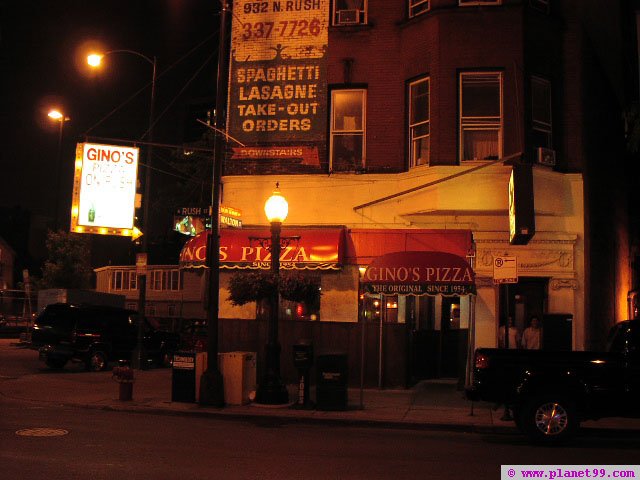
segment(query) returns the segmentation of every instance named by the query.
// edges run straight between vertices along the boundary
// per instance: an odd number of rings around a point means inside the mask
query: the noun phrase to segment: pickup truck
[[[578,430],[581,420],[595,420],[606,417],[640,417],[640,319],[618,322],[610,331],[605,352],[574,351],[514,350],[482,348],[476,350],[472,384],[466,391],[467,399],[486,401],[504,405],[511,409],[517,428],[538,443],[556,443],[570,438]]]

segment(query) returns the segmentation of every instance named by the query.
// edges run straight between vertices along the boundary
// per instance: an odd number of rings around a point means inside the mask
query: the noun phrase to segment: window
[[[169,318],[170,317],[176,317],[177,315],[177,308],[175,304],[169,304],[167,308]]]
[[[534,147],[539,147],[552,148],[552,130],[551,97],[551,85],[549,81],[538,77],[532,77],[531,81],[532,121],[532,128],[533,134],[532,136]]]
[[[366,90],[361,89],[333,90],[331,94],[331,140],[330,151],[331,163],[330,168],[332,172],[347,171],[356,171],[364,168],[365,156]]]
[[[151,280],[150,289],[153,290],[160,291],[165,290],[176,291],[180,289],[180,274],[179,270],[153,270],[151,273]]]
[[[117,270],[112,272],[111,283],[111,291],[128,290],[137,290],[137,273],[134,271],[129,271]]]
[[[367,4],[368,0],[333,0],[333,25],[339,26],[343,26],[363,24],[367,24]]]
[[[460,150],[461,160],[488,160],[497,159],[502,156],[502,73],[496,72],[487,73],[486,72],[460,73]]]
[[[459,6],[480,5],[498,5],[502,4],[502,0],[459,0]]]
[[[410,163],[410,167],[429,164],[430,142],[430,117],[429,94],[430,87],[429,78],[425,78],[413,82],[409,84],[409,141]]]
[[[420,14],[424,13],[428,11],[430,7],[430,0],[409,0],[409,18],[412,18]]]

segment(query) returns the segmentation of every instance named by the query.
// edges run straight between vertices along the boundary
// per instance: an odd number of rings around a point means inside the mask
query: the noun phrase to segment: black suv
[[[123,359],[130,360],[137,343],[138,323],[137,312],[130,310],[104,306],[75,305],[58,303],[50,305],[36,318],[31,333],[31,348],[39,350],[40,357],[49,367],[59,369],[64,367],[68,361],[72,360],[84,362],[87,370],[94,371],[106,370],[109,362]],[[173,353],[178,348],[179,336],[171,333],[158,330],[149,321],[145,321],[143,332],[143,349],[146,361],[155,363],[161,366],[170,366]]]

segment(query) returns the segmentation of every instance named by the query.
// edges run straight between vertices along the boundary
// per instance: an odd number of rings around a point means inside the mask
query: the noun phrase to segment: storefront
[[[374,259],[363,271],[361,282],[360,304],[361,322],[379,323],[378,374],[378,386],[384,386],[385,323],[404,325],[406,337],[406,373],[405,384],[411,385],[422,379],[439,378],[443,377],[463,379],[467,372],[467,361],[473,348],[475,276],[471,262],[472,258],[436,250],[403,251],[384,254]],[[463,242],[456,244],[460,251],[472,252],[472,238],[470,232],[452,231]],[[432,230],[432,235],[442,233]]]
[[[281,302],[280,322],[293,322],[280,328],[283,349],[296,338],[288,336],[291,331],[323,331],[315,341],[319,349],[339,348],[349,351],[350,368],[356,372],[367,363],[367,384],[383,386],[412,384],[423,378],[462,376],[465,371],[473,312],[471,297],[475,291],[474,274],[470,260],[474,251],[472,234],[469,230],[366,229],[287,227],[282,232],[283,244],[280,267],[284,270],[298,270],[315,279],[322,292],[320,305],[314,306]],[[241,230],[221,229],[220,245],[221,286],[223,291],[233,273],[244,270],[270,269],[267,229],[246,228]],[[202,234],[187,242],[182,251],[180,262],[182,269],[198,269],[204,266],[206,255],[206,235]],[[220,317],[230,322],[255,319],[261,313],[253,309],[234,307],[224,300],[228,296],[221,290]],[[357,329],[366,331],[364,344],[359,345]],[[358,350],[366,352],[362,361]]]

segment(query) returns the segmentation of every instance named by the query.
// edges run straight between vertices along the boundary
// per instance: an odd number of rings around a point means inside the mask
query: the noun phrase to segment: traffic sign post
[[[241,228],[242,226],[241,215],[241,211],[232,207],[220,205],[220,223],[236,228]]]
[[[136,270],[137,274],[142,275],[146,274],[147,266],[147,253],[136,253]]]
[[[494,284],[513,283],[518,283],[517,261],[515,256],[500,256],[494,258],[493,267],[493,276]]]

